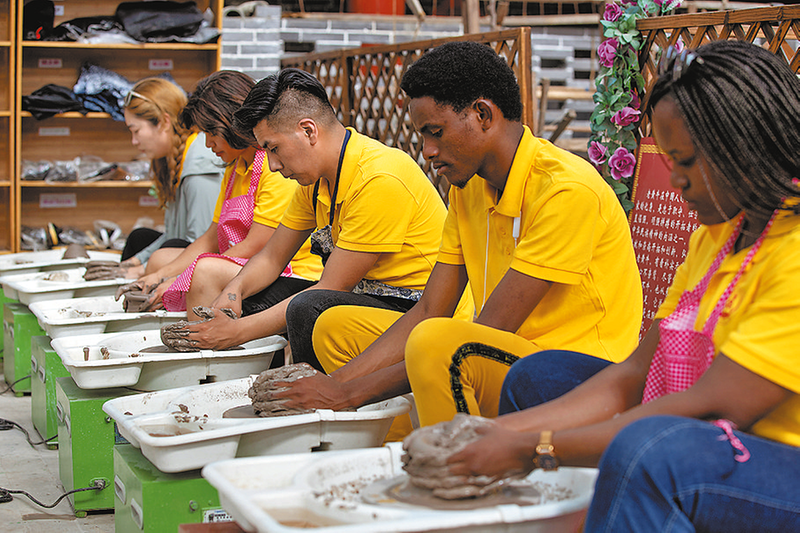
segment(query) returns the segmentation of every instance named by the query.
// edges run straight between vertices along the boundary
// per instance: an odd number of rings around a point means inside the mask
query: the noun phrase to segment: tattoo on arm
[[[227,294],[229,301],[236,301],[237,298],[235,293],[229,293]]]

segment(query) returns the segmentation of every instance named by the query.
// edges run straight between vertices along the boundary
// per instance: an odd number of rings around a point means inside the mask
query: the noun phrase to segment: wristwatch
[[[547,430],[541,432],[539,442],[535,449],[536,455],[534,462],[535,467],[540,468],[546,471],[553,471],[558,469],[559,462],[554,452],[554,447],[552,443],[552,431]]]

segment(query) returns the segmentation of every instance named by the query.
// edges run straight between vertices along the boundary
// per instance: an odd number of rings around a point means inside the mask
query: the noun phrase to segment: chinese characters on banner
[[[669,179],[670,172],[665,154],[659,150],[652,138],[643,138],[640,145],[633,189],[634,207],[629,215],[634,249],[642,281],[644,312],[640,338],[649,328],[654,315],[663,300],[672,281],[675,270],[684,261],[688,247],[689,236],[699,225],[696,214],[688,210],[678,191],[670,186]]]

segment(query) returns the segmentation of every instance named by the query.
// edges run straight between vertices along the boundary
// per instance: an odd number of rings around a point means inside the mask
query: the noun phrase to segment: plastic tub
[[[221,351],[203,350],[196,352],[139,353],[143,347],[160,345],[160,329],[135,332],[63,337],[54,340],[50,343],[77,384],[82,389],[95,389],[115,387],[130,387],[145,391],[163,390],[213,381],[223,381],[258,373],[268,368],[275,352],[284,348],[287,343],[281,336],[272,336],[243,343],[242,349]],[[101,347],[116,346],[114,353],[107,359],[103,359]],[[88,348],[88,360],[85,360],[84,348]]]
[[[8,274],[17,274],[37,272],[44,270],[61,269],[84,264],[89,261],[95,260],[112,261],[119,261],[121,254],[110,252],[88,251],[89,258],[78,257],[80,258],[62,259],[66,249],[58,249],[0,255],[0,276]]]
[[[79,298],[34,302],[29,308],[36,316],[40,325],[52,339],[68,336],[90,335],[106,333],[148,330],[159,328],[186,318],[186,312],[168,312],[162,309],[150,312],[126,313],[123,307],[123,300],[116,301],[112,295],[94,298]]]
[[[442,511],[406,504],[365,503],[357,496],[347,497],[339,487],[367,487],[374,481],[403,475],[400,459],[402,452],[401,443],[391,443],[381,448],[227,460],[206,465],[201,474],[218,490],[222,506],[246,532],[283,533],[306,531],[310,526],[320,533],[362,533],[444,531],[464,533],[501,531],[506,532],[545,533],[578,531],[591,499],[597,469],[563,467],[553,472],[533,471],[527,479],[572,491],[567,499],[548,501],[534,505],[501,505],[457,511]]]
[[[86,268],[77,268],[1,276],[0,279],[5,297],[17,300],[26,305],[42,301],[65,299],[81,297],[96,297],[114,295],[118,287],[132,281],[120,278],[111,280],[87,281],[82,278]],[[53,281],[46,278],[60,272],[66,274],[67,278],[65,281]]]
[[[120,434],[134,446],[162,472],[181,472],[200,468],[212,462],[231,458],[293,453],[321,448],[328,450],[373,447],[381,445],[395,416],[407,413],[410,409],[410,401],[401,397],[369,405],[352,412],[336,412],[329,410],[318,410],[312,413],[268,418],[222,418],[225,411],[251,402],[247,394],[254,376],[248,378],[116,398],[105,403],[102,409],[116,421]]]

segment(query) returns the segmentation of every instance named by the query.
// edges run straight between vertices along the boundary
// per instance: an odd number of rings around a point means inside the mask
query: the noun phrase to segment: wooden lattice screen
[[[721,40],[740,40],[758,44],[782,57],[796,73],[800,68],[800,6],[784,6],[698,14],[689,14],[649,18],[638,21],[637,27],[642,33],[644,43],[639,53],[639,65],[645,80],[645,93],[641,100],[645,106],[649,92],[657,77],[658,59],[663,48],[677,44],[679,37],[685,46],[693,48],[712,41]],[[641,122],[640,129],[642,136],[650,136],[650,124],[646,116]]]
[[[379,140],[389,146],[400,148],[410,154],[422,167],[444,198],[448,188],[447,180],[440,180],[422,155],[422,141],[414,130],[409,117],[408,102],[400,88],[400,81],[407,68],[425,52],[448,41],[468,40],[486,43],[507,60],[517,77],[520,86],[523,105],[523,122],[529,125],[533,124],[533,109],[531,81],[531,46],[529,27],[517,29],[392,45],[386,45],[303,55],[282,59],[282,67],[293,67],[305,70],[316,76],[325,87],[332,105],[342,123],[353,127],[359,132]]]

